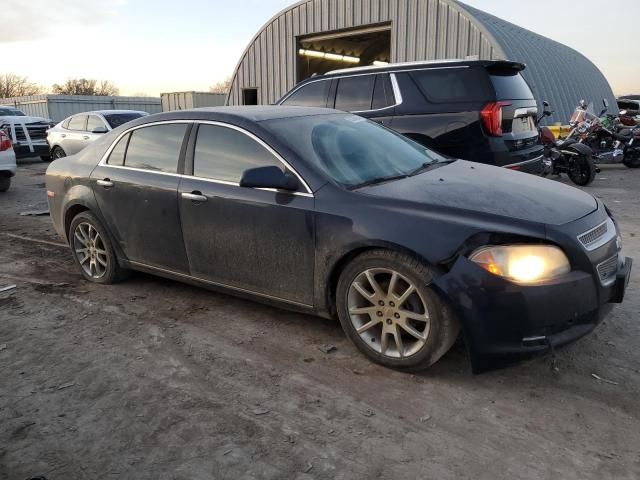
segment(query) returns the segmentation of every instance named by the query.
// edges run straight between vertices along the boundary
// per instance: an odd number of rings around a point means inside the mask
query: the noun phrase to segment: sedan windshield
[[[106,114],[103,115],[111,127],[113,129],[114,129],[128,122],[146,115],[141,112],[137,112],[133,113],[128,113]]]
[[[266,128],[294,150],[303,158],[313,163],[340,185],[352,189],[367,185],[389,181],[417,174],[440,162],[447,162],[446,158],[425,148],[419,144],[366,119],[351,114],[331,114],[269,120],[262,123]]]

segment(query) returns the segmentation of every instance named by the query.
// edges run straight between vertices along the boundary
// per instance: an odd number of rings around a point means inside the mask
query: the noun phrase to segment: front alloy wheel
[[[460,331],[459,323],[448,306],[430,286],[436,272],[415,258],[403,253],[385,250],[374,250],[361,254],[350,262],[342,272],[336,290],[336,303],[339,319],[346,334],[362,352],[374,361],[389,367],[414,371],[429,367],[450,349]]]
[[[396,271],[385,268],[374,268],[366,270],[356,277],[351,284],[348,295],[349,317],[359,336],[376,352],[391,358],[401,358],[408,357],[418,352],[425,344],[429,335],[430,325],[430,317],[426,303],[412,282]]]

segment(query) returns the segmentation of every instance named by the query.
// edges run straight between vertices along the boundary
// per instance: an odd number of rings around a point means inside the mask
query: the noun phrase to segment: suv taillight
[[[502,107],[511,105],[511,102],[500,101],[487,104],[481,111],[480,114],[486,130],[489,135],[494,136],[502,136]]]
[[[12,144],[8,136],[2,131],[0,131],[0,152],[5,151],[11,148]]]

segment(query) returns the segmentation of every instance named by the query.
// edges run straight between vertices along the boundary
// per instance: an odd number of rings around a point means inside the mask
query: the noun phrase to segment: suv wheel
[[[69,241],[75,261],[84,277],[91,282],[109,284],[116,282],[123,276],[123,270],[119,265],[106,230],[94,215],[89,212],[82,212],[73,219],[69,231]]]
[[[338,283],[337,292],[337,308],[342,327],[347,335],[363,353],[376,362],[389,367],[415,371],[429,367],[448,351],[455,341],[460,329],[458,321],[430,287],[433,271],[427,266],[405,254],[381,250],[377,250],[360,255],[345,268]]]
[[[0,192],[6,192],[9,188],[11,184],[11,177],[0,177]]]

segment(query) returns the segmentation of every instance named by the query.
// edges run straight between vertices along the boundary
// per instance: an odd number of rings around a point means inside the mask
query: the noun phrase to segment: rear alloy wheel
[[[429,367],[448,351],[459,333],[459,325],[457,321],[429,286],[433,274],[430,269],[407,255],[386,251],[373,251],[356,258],[344,271],[339,282],[337,294],[339,316],[345,332],[361,351],[373,360],[386,366],[403,369],[418,370]]]
[[[51,160],[55,160],[61,158],[66,157],[65,151],[60,147],[57,146],[52,149],[50,157]]]
[[[11,177],[0,177],[0,192],[6,192],[10,188],[11,182]]]
[[[122,275],[122,270],[119,266],[109,238],[105,230],[95,216],[88,212],[82,212],[73,219],[69,232],[70,244],[74,258],[84,277],[88,280],[96,283],[109,284],[118,280]]]

